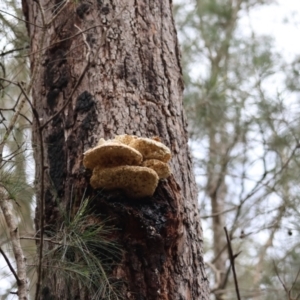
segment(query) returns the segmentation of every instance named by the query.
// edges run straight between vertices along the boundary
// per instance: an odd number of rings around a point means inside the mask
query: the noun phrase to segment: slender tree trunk
[[[215,277],[214,291],[216,300],[220,300],[224,298],[224,292],[226,284],[224,281],[226,277],[226,267],[227,253],[226,242],[224,233],[225,219],[224,213],[225,207],[225,198],[227,193],[225,179],[226,174],[222,172],[222,163],[220,157],[224,156],[226,151],[224,151],[225,145],[216,141],[216,133],[214,128],[212,126],[209,136],[209,162],[207,168],[208,179],[207,184],[207,193],[210,199],[211,203],[213,238],[213,244],[214,256],[213,263],[216,270]],[[214,169],[219,166],[219,170]]]
[[[93,198],[95,212],[114,221],[114,225],[119,228],[114,237],[124,250],[122,258],[111,274],[123,282],[122,293],[125,299],[209,299],[208,286],[202,255],[202,231],[198,212],[196,187],[187,142],[186,121],[183,113],[182,100],[183,86],[178,45],[172,14],[172,4],[167,0],[149,1],[93,0],[89,1],[23,0],[23,8],[27,19],[31,44],[31,66],[38,69],[32,94],[35,108],[43,130],[35,119],[34,132],[36,167],[36,182],[40,183],[44,171],[44,193],[40,187],[37,193],[36,227],[40,233],[40,210],[43,197],[45,202],[45,229],[54,225],[60,228],[60,205],[67,211],[75,211],[82,196]],[[159,136],[172,152],[171,166],[173,175],[167,180],[160,182],[155,194],[151,199],[132,201],[119,194],[94,192],[89,185],[89,176],[82,164],[83,153],[95,145],[100,138],[108,139],[124,133],[146,137]],[[92,299],[93,295],[75,288],[68,290],[64,287],[63,278],[49,278],[48,269],[43,269],[42,288],[59,299]],[[46,28],[42,22],[48,23],[60,10],[62,11]],[[42,137],[42,148],[39,142],[39,131]],[[44,161],[41,160],[41,149],[44,153]],[[42,59],[37,59],[39,52]]]

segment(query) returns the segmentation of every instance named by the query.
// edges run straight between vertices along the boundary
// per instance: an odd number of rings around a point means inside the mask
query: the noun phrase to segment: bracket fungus
[[[97,167],[93,169],[93,174],[90,180],[90,183],[93,188],[103,188],[108,190],[112,190],[117,188],[123,190],[127,196],[135,198],[139,198],[153,195],[157,186],[159,178],[156,172],[150,168],[138,166],[117,166],[119,167],[105,168]]]
[[[162,143],[158,141],[152,139],[146,138],[134,138],[129,144],[129,146],[135,149],[140,152],[143,156],[144,159],[156,159],[166,163],[167,162],[169,161],[171,157],[171,153],[169,148]]]
[[[90,181],[91,186],[95,189],[100,188],[107,190],[119,189],[124,191],[127,196],[133,198],[140,198],[154,195],[159,179],[163,179],[168,177],[172,174],[167,163],[171,157],[170,149],[156,139],[142,138],[131,135],[120,135],[111,140],[100,139],[97,146],[84,152],[83,165],[87,168],[93,171]]]
[[[139,165],[142,161],[143,157],[138,151],[124,144],[118,142],[112,141],[108,141],[99,145],[99,144],[95,147],[85,152],[84,155],[83,163],[86,168],[93,170],[93,168],[97,166],[106,167],[110,167],[124,165]]]
[[[143,160],[142,166],[149,168],[150,168],[156,172],[159,177],[159,179],[163,179],[168,178],[171,174],[170,168],[169,168],[168,164],[156,159],[148,159],[144,161]]]

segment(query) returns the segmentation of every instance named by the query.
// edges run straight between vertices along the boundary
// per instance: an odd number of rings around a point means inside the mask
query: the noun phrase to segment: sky
[[[254,10],[250,15],[251,19],[251,24],[257,33],[262,34],[273,35],[275,39],[278,49],[280,53],[284,53],[285,58],[289,60],[296,54],[300,54],[300,44],[299,40],[300,28],[300,0],[278,0],[277,4],[269,5]]]

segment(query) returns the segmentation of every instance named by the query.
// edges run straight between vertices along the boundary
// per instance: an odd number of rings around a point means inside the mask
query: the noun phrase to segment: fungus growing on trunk
[[[91,186],[95,189],[100,188],[108,190],[120,189],[124,191],[126,195],[132,198],[141,198],[153,195],[158,184],[159,179],[163,179],[169,177],[171,173],[170,169],[167,163],[171,157],[170,149],[160,142],[156,140],[147,138],[141,138],[131,135],[121,135],[115,137],[115,139],[105,141],[102,137],[94,148],[90,149],[84,153],[83,164],[86,168],[93,170],[93,174],[90,180]]]
[[[168,178],[171,174],[170,168],[169,168],[168,164],[156,159],[148,159],[144,161],[143,160],[142,166],[149,168],[150,168],[156,172],[159,177],[159,179],[163,179]]]
[[[84,153],[83,165],[87,168],[93,170],[95,166],[104,167],[110,167],[124,165],[140,165],[143,159],[142,155],[136,150],[126,145],[116,141],[109,141],[100,144]]]
[[[94,189],[98,188],[102,188],[108,190],[112,190],[119,189],[123,190],[128,197],[135,198],[140,198],[149,196],[153,195],[157,186],[159,178],[156,172],[150,168],[138,166],[117,166],[119,167],[105,168],[97,167],[93,169],[93,174],[90,180],[90,184]]]
[[[147,159],[156,159],[166,163],[167,162],[169,161],[171,157],[171,153],[169,148],[162,143],[158,141],[152,139],[146,138],[134,138],[129,144],[129,146],[135,149],[140,152],[143,156],[144,160]]]

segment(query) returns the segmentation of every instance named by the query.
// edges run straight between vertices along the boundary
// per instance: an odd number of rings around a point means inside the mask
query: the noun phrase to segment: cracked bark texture
[[[117,228],[116,239],[124,251],[122,260],[113,271],[113,275],[124,282],[122,293],[125,299],[167,299],[171,300],[208,299],[208,283],[205,273],[202,252],[202,232],[198,211],[196,186],[187,141],[186,123],[182,105],[183,86],[178,45],[170,1],[164,0],[143,1],[139,0],[101,0],[79,1],[39,0],[47,22],[53,17],[61,5],[66,5],[62,12],[46,29],[44,45],[39,44],[43,29],[32,24],[42,25],[41,12],[35,0],[23,0],[23,10],[28,23],[32,54],[41,51],[41,61],[36,61],[36,55],[31,55],[31,65],[39,64],[39,70],[32,93],[33,101],[42,124],[48,120],[64,106],[90,58],[88,68],[65,109],[49,123],[43,132],[43,141],[45,152],[45,162],[39,161],[38,146],[35,151],[37,171],[42,164],[45,168],[45,226],[59,223],[58,199],[67,211],[76,209],[76,203],[71,198],[80,199],[85,191],[86,195],[93,198],[95,210],[103,215],[112,217]],[[160,183],[155,194],[151,199],[131,200],[117,193],[98,193],[92,190],[88,184],[89,175],[82,166],[82,153],[94,146],[101,137],[107,139],[123,133],[147,137],[159,136],[172,152],[171,165],[173,176]],[[63,288],[63,278],[49,278],[45,269],[42,281],[57,299],[90,299],[93,295],[74,289],[70,292]],[[39,200],[41,196],[38,190],[36,222],[37,230],[39,222]],[[34,143],[38,144],[38,138],[34,133]],[[36,183],[40,178],[40,172],[36,173]]]

